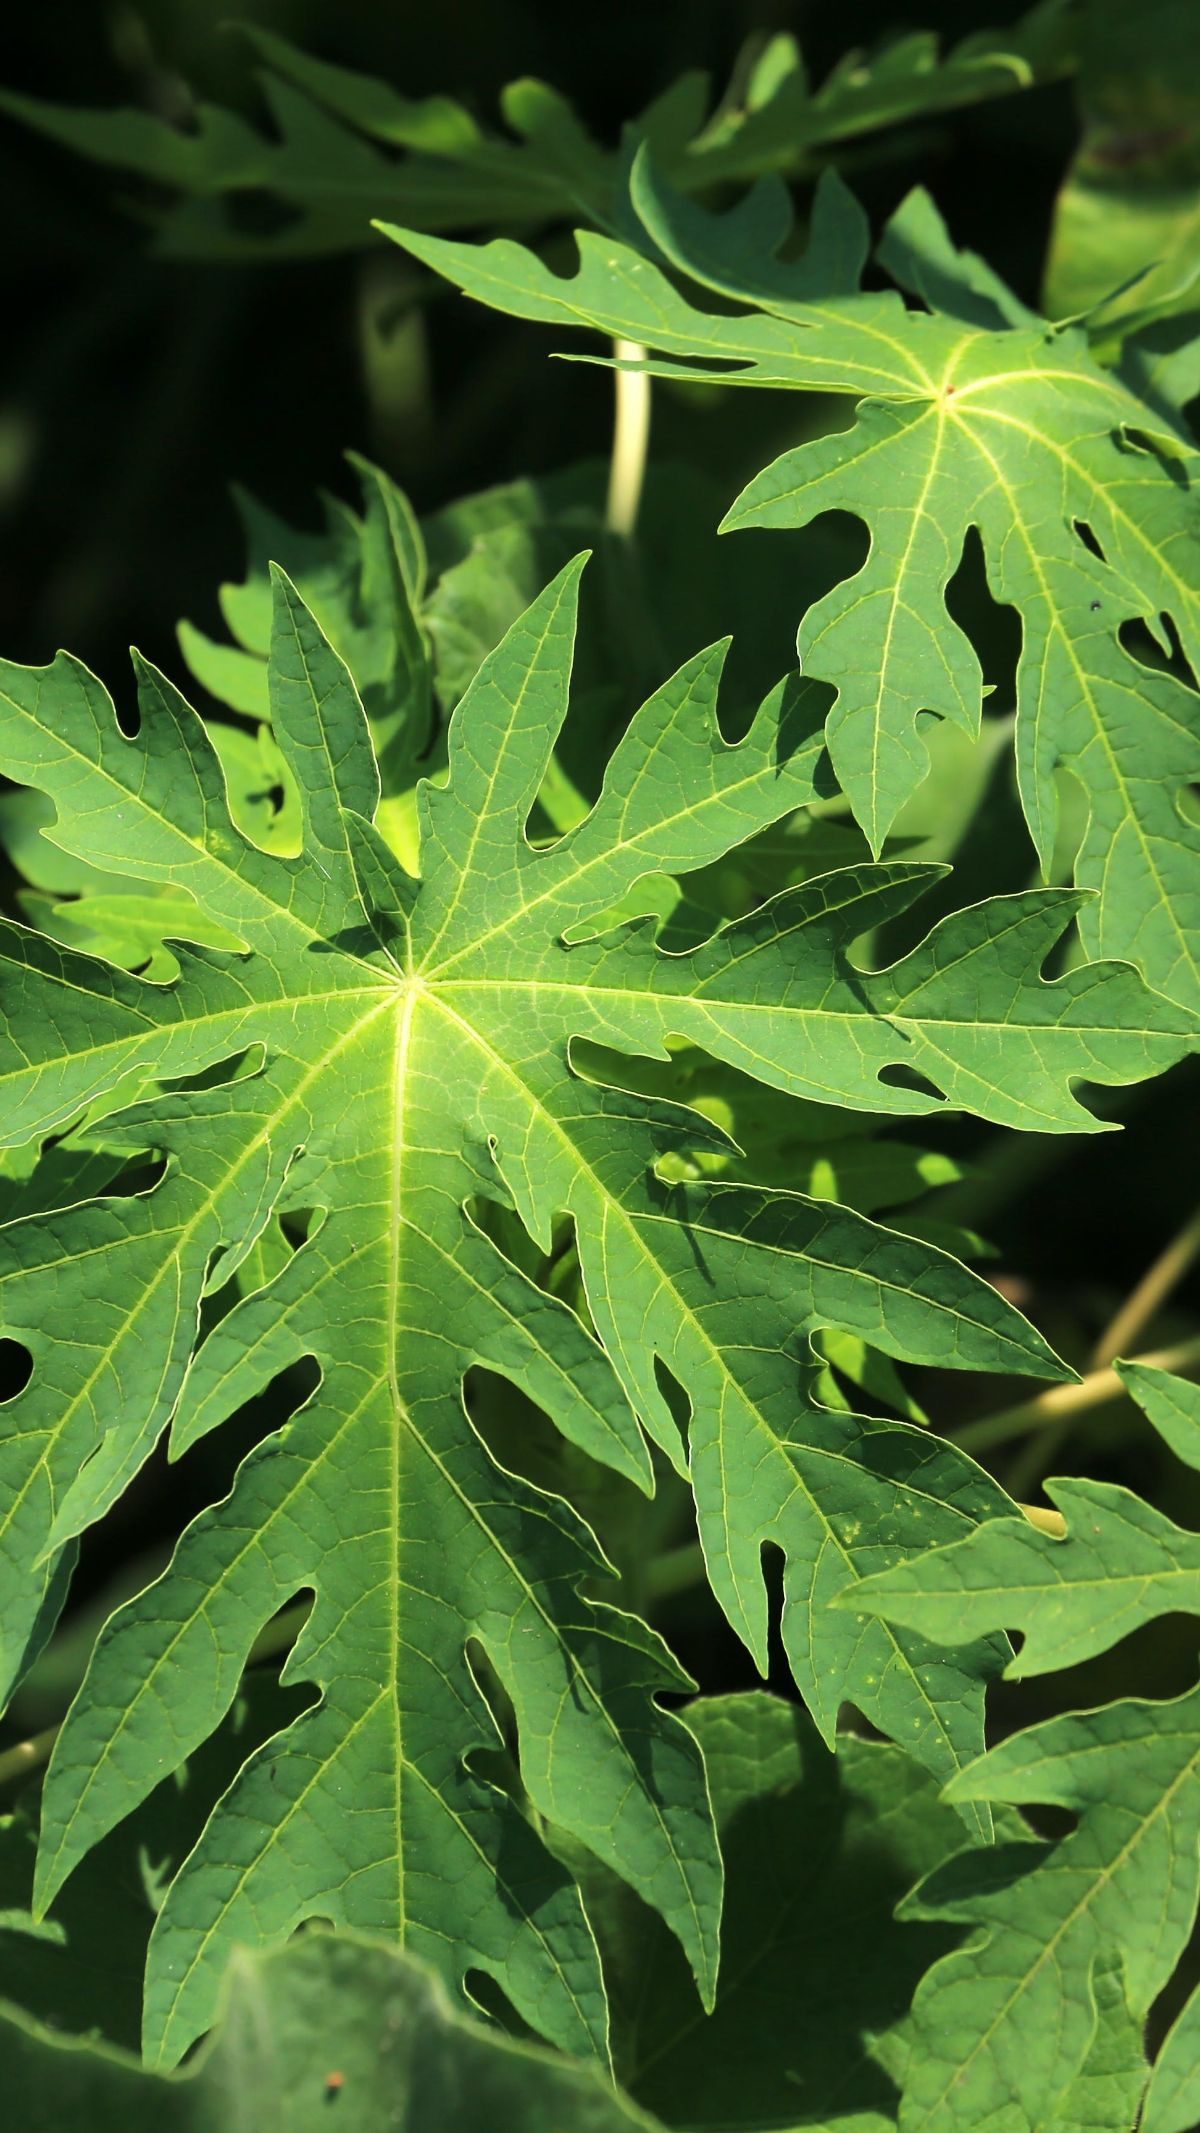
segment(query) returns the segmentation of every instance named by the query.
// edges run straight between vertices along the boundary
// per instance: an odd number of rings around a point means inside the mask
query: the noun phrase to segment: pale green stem
[[[703,1583],[706,1577],[704,1557],[699,1543],[692,1542],[654,1557],[646,1567],[643,1582],[643,1593],[646,1604],[652,1606]]]
[[[1113,1368],[1092,1371],[1076,1383],[1056,1386],[1028,1400],[974,1422],[968,1422],[954,1432],[953,1442],[973,1452],[992,1448],[1031,1431],[1072,1420],[1079,1415],[1125,1397],[1125,1387]],[[1172,1347],[1128,1359],[1188,1376],[1200,1373],[1200,1338],[1195,1338]]]
[[[651,407],[650,378],[645,372],[618,368],[615,372],[615,419],[606,514],[608,529],[620,535],[631,536],[636,525],[644,481],[649,441]],[[614,354],[618,363],[645,361],[647,351],[639,344],[618,338],[614,342]]]
[[[0,1787],[18,1781],[47,1761],[60,1728],[56,1724],[0,1753]]]
[[[1185,1276],[1200,1253],[1200,1212],[1199,1208],[1139,1281],[1097,1342],[1092,1358],[1093,1367],[1100,1368],[1128,1352]]]

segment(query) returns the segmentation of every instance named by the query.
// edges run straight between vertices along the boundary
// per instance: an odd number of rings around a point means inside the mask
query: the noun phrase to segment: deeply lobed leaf
[[[979,1748],[983,1683],[1004,1659],[996,1639],[954,1654],[827,1606],[846,1582],[1003,1508],[998,1489],[949,1444],[810,1405],[811,1336],[832,1327],[907,1361],[1064,1374],[1042,1339],[987,1285],[929,1245],[803,1195],[669,1172],[710,1134],[696,1115],[574,1072],[570,1046],[583,1038],[658,1057],[678,1034],[788,1090],[905,1114],[940,1100],[885,1075],[910,1063],[983,1113],[1073,1123],[1072,1077],[1125,1080],[1167,1063],[1190,1041],[1191,1018],[1148,993],[1129,969],[1094,967],[1046,986],[1038,969],[1072,898],[1003,899],[952,920],[893,970],[862,978],[843,948],[917,884],[902,868],[852,869],[800,889],[686,954],[664,954],[644,924],[593,930],[640,878],[704,864],[809,796],[820,753],[820,696],[790,683],[772,694],[740,744],[725,742],[714,714],[721,648],[693,659],[642,707],[613,753],[596,807],[558,842],[536,850],[523,833],[567,707],[577,567],[568,569],[509,631],[454,714],[447,784],[422,789],[419,887],[370,824],[380,788],[366,720],[347,674],[286,579],[276,580],[270,683],[273,734],[301,803],[301,852],[264,852],[238,835],[203,728],[160,676],[141,668],[141,731],[126,741],[98,684],[75,664],[5,675],[0,741],[8,770],[51,797],[64,850],[185,892],[243,945],[233,956],[174,946],[179,978],[152,985],[9,929],[8,1130],[24,1144],[106,1098],[105,1144],[165,1158],[156,1187],[12,1223],[2,1234],[5,1327],[33,1353],[32,1380],[10,1408],[4,1530],[14,1660],[43,1621],[60,1551],[115,1500],[170,1420],[177,1452],[304,1357],[319,1365],[320,1387],[183,1537],[167,1576],[109,1623],[47,1779],[38,1899],[45,1906],[79,1857],[221,1722],[258,1631],[297,1592],[315,1599],[287,1676],[317,1684],[322,1700],[244,1767],[167,1898],[151,1944],[146,2023],[150,2049],[172,2060],[209,2021],[228,1948],[273,1941],[313,1914],[397,1936],[459,1980],[469,1965],[492,1973],[528,2022],[564,2044],[603,2048],[601,1980],[572,1886],[511,1803],[462,1760],[487,1724],[471,1655],[512,1704],[529,1802],[663,1913],[711,1996],[720,1870],[695,1743],[653,1700],[685,1680],[648,1629],[578,1591],[604,1561],[568,1506],[499,1470],[463,1412],[463,1374],[480,1363],[512,1382],[593,1458],[647,1485],[646,1432],[691,1480],[712,1584],[734,1627],[766,1662],[765,1541],[786,1555],[784,1639],[796,1677],[827,1740],[847,1698],[945,1778]],[[573,1222],[593,1333],[502,1254],[471,1210],[478,1198],[510,1204],[544,1251],[563,1213]],[[204,1294],[222,1288],[280,1216],[303,1241],[196,1342]],[[975,1017],[948,1011],[948,965],[969,971]],[[686,1447],[660,1374],[665,1365],[690,1408]]]
[[[926,307],[909,310],[895,292],[862,293],[859,282],[869,242],[865,218],[836,178],[819,187],[807,253],[780,259],[791,213],[784,190],[765,180],[723,216],[712,215],[670,188],[642,153],[633,172],[632,203],[642,221],[641,248],[580,232],[578,272],[563,278],[511,240],[475,246],[390,228],[387,234],[481,301],[531,319],[598,329],[656,351],[649,372],[729,384],[849,393],[861,402],[855,424],[789,451],[749,483],[725,518],[726,528],[796,528],[829,511],[849,511],[867,523],[872,541],[864,567],[806,609],[797,636],[804,670],[837,690],[827,729],[834,768],[876,850],[927,769],[930,718],[977,730],[984,686],[975,652],[945,604],[970,529],[980,534],[992,593],[1022,617],[1015,760],[1022,803],[1043,868],[1054,851],[1059,806],[1054,773],[1065,767],[1086,789],[1089,811],[1075,878],[1098,893],[1079,920],[1089,952],[1133,957],[1157,988],[1196,1005],[1200,837],[1185,800],[1198,763],[1196,690],[1169,667],[1176,639],[1192,671],[1200,661],[1200,588],[1193,562],[1197,525],[1194,452],[1182,434],[1094,359],[1081,332],[1050,328],[1020,304],[980,259],[955,251],[927,195],[913,194],[889,225],[879,259]],[[725,300],[720,312],[705,309],[665,269]],[[1144,656],[1126,640],[1133,624],[1147,631]]]

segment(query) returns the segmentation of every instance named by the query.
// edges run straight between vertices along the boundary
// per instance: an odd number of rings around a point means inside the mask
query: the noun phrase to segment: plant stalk
[[[645,372],[617,369],[615,375],[615,419],[605,523],[612,532],[629,538],[634,532],[639,510],[647,461],[651,410],[650,378]],[[645,361],[647,351],[639,344],[619,338],[613,341],[614,353],[617,363]]]
[[[60,1728],[57,1723],[0,1753],[0,1787],[9,1785],[39,1768],[47,1761]]]
[[[1200,1254],[1200,1209],[1198,1209],[1142,1277],[1100,1337],[1092,1356],[1093,1368],[1102,1368],[1127,1352],[1168,1299]]]
[[[1106,1368],[1092,1371],[1076,1383],[1056,1386],[1025,1401],[974,1422],[968,1422],[955,1432],[953,1442],[974,1452],[989,1449],[1047,1425],[1055,1425],[1126,1396],[1125,1387],[1113,1368]],[[1128,1359],[1189,1377],[1200,1373],[1200,1336],[1174,1346]]]

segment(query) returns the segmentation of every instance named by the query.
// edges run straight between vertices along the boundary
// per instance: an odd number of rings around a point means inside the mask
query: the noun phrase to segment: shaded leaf
[[[1061,1478],[1045,1482],[1045,1492],[1067,1521],[1065,1538],[1050,1537],[1022,1516],[991,1520],[966,1539],[899,1564],[859,1586],[847,1602],[952,1645],[965,1635],[1019,1629],[1024,1642],[1005,1670],[1014,1679],[1071,1666],[1109,1648],[1142,1624],[1173,1612],[1200,1613],[1200,1539],[1125,1487],[1084,1478]],[[1147,1365],[1118,1365],[1131,1392],[1179,1456],[1200,1468],[1200,1388]]]
[[[1070,1834],[1045,1847],[1015,1846],[989,1856],[965,1854],[934,1874],[907,1906],[908,1915],[960,1921],[975,1929],[964,1947],[937,1963],[917,1989],[899,2124],[903,2133],[947,2133],[988,2123],[998,2133],[1038,2133],[1046,2125],[1048,2099],[1067,2101],[1098,2042],[1101,2006],[1092,1987],[1097,1970],[1121,1965],[1129,2009],[1140,2022],[1171,1974],[1191,1934],[1200,1886],[1200,1690],[1171,1703],[1122,1702],[1091,1712],[1051,1719],[1002,1743],[954,1782],[953,1791],[976,1800],[1066,1808],[1080,1819]]]
[[[227,1975],[218,2034],[194,2066],[175,2078],[149,2071],[127,2056],[67,2042],[13,2013],[2,2016],[7,2095],[18,2123],[30,2133],[57,2133],[65,2123],[82,2122],[102,2133],[157,2133],[167,2123],[185,2133],[314,2133],[334,2122],[334,2106],[362,2133],[459,2133],[468,2125],[487,2126],[499,2133],[617,2133],[651,2133],[651,2123],[616,2094],[595,2070],[509,2040],[452,2010],[436,1978],[409,1957],[356,1937],[313,1932],[285,1951],[265,1958],[238,1954]]]

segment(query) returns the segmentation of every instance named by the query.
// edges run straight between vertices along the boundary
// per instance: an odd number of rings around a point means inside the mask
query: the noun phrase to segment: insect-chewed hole
[[[33,1358],[31,1352],[22,1342],[3,1335],[0,1339],[0,1405],[15,1399],[29,1383],[33,1370]]]
[[[881,1069],[877,1078],[885,1086],[909,1091],[935,1100],[940,1107],[945,1101],[942,1093],[930,1079],[919,1070],[905,1062],[894,1062],[886,1065]]]
[[[1077,518],[1072,521],[1072,529],[1083,545],[1098,559],[1103,562],[1107,560],[1099,540],[1092,526],[1085,520]]]

